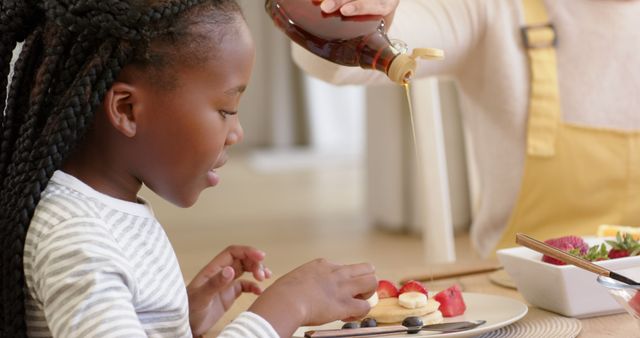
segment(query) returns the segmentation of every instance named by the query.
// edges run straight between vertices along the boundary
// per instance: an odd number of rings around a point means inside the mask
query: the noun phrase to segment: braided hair
[[[0,229],[1,265],[0,280],[0,337],[26,337],[23,250],[26,234],[33,214],[41,194],[55,170],[59,168],[85,134],[103,97],[125,65],[135,63],[151,69],[163,69],[177,57],[171,54],[191,52],[195,44],[188,41],[193,37],[188,27],[192,24],[207,21],[219,26],[232,22],[241,11],[235,0],[0,0]],[[14,67],[13,77],[9,83],[10,65],[14,49],[22,42],[22,49]],[[157,43],[170,45],[179,48],[153,48]]]

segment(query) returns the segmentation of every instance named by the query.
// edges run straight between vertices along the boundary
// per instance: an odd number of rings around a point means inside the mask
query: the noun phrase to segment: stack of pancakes
[[[401,323],[406,317],[421,317],[424,325],[435,324],[443,322],[443,318],[442,314],[438,309],[440,304],[432,298],[429,298],[426,305],[412,309],[406,308],[400,305],[397,297],[382,298],[370,311],[367,316],[372,318],[381,324],[396,324]]]

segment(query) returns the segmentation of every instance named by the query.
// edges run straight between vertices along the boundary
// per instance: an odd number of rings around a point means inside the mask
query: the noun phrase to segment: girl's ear
[[[103,109],[107,118],[114,128],[127,137],[133,137],[136,135],[137,121],[136,111],[134,105],[137,104],[136,88],[132,85],[121,82],[114,82],[111,87],[107,92],[103,101]]]

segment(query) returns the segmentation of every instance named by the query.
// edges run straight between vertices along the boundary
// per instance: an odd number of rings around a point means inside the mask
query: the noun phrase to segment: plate
[[[528,306],[519,301],[506,297],[486,294],[472,293],[463,293],[463,298],[467,307],[465,314],[456,317],[446,318],[444,322],[451,322],[469,320],[486,320],[485,324],[473,329],[461,332],[441,333],[437,333],[425,331],[418,334],[411,335],[411,337],[452,338],[473,337],[484,333],[493,331],[510,324],[524,317],[528,310]],[[320,326],[308,327],[301,327],[294,333],[294,337],[304,337],[304,332],[311,330],[326,329],[338,329],[342,327],[343,322],[337,321]],[[407,334],[400,334],[396,335],[384,335],[385,338],[398,337],[406,338]]]

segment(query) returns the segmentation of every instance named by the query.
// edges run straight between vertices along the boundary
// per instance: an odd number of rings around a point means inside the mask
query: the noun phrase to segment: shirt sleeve
[[[228,325],[223,330],[218,336],[218,338],[279,338],[279,336],[270,323],[257,314],[248,311],[242,313]]]
[[[487,8],[491,2],[506,0],[412,0],[410,1],[400,1],[390,29],[387,34],[390,39],[398,39],[406,42],[410,50],[417,48],[438,48],[445,51],[445,59],[440,61],[419,61],[416,72],[416,77],[424,77],[438,75],[454,75],[462,66],[467,58],[472,57],[475,46],[482,40],[485,33],[487,20]],[[383,72],[361,69],[357,67],[351,67],[339,66],[314,55],[296,44],[292,42],[292,55],[296,64],[311,75],[325,81],[337,84],[376,84],[391,83]]]
[[[72,219],[57,225],[41,236],[34,259],[34,281],[37,298],[42,303],[49,328],[54,337],[148,337],[141,325],[133,305],[133,300],[136,294],[136,285],[131,269],[114,238],[97,219]]]

